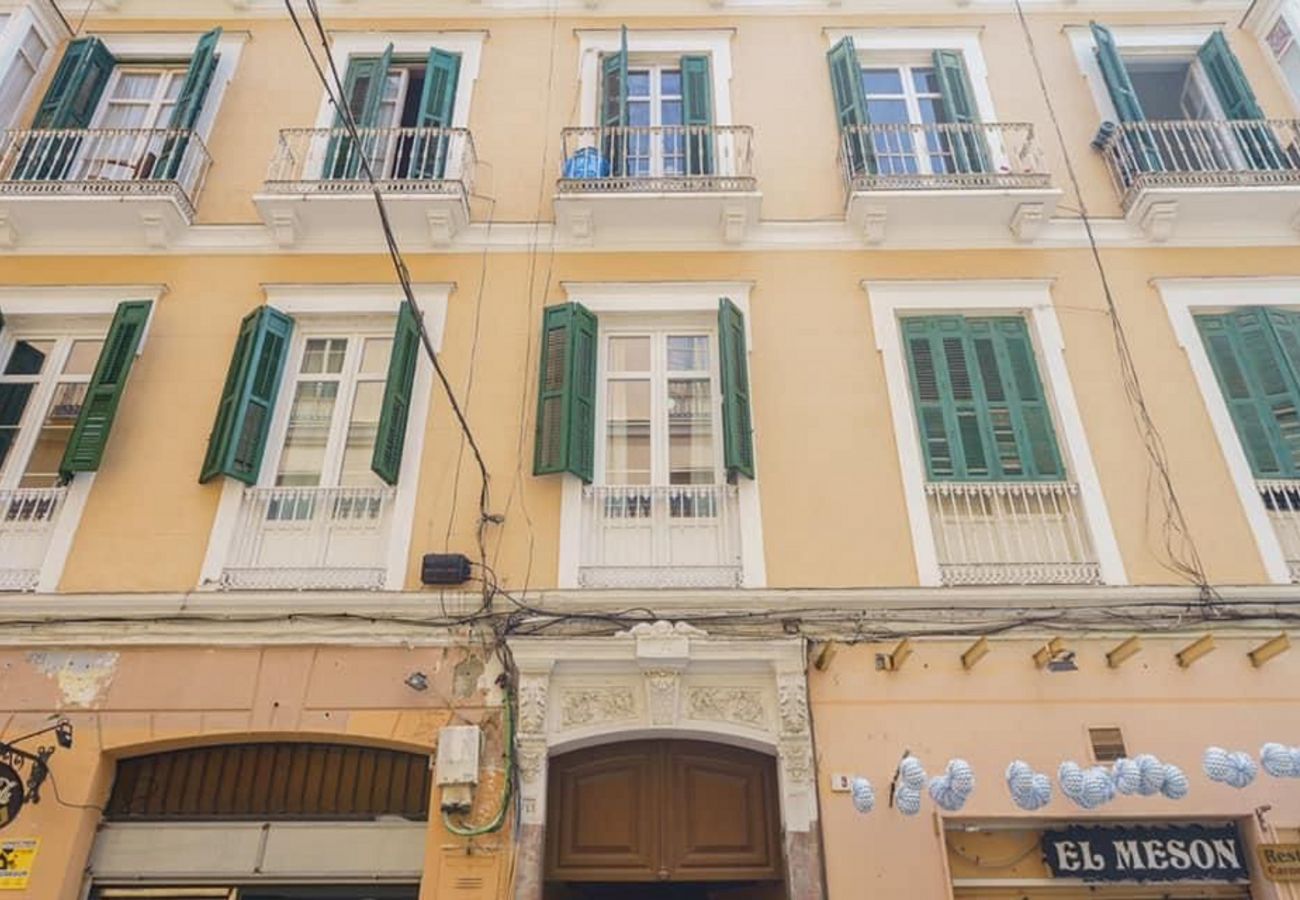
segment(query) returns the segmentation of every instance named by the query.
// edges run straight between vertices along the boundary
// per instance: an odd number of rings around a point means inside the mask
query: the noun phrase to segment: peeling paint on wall
[[[42,651],[29,653],[27,658],[30,664],[43,674],[57,681],[62,703],[75,706],[86,707],[92,706],[113,680],[119,660],[119,654],[115,652],[53,652]]]

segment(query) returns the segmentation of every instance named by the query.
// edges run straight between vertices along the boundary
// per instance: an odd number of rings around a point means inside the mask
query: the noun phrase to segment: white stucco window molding
[[[1213,278],[1155,279],[1153,283],[1161,296],[1178,342],[1186,354],[1248,523],[1255,538],[1266,573],[1272,583],[1288,584],[1293,581],[1285,555],[1260,497],[1253,470],[1242,446],[1215,372],[1195,322],[1195,314],[1220,312],[1245,307],[1283,307],[1293,310],[1300,309],[1300,278]]]
[[[686,282],[596,283],[564,282],[562,286],[569,301],[580,303],[600,318],[602,314],[619,314],[661,318],[665,324],[672,324],[674,317],[710,315],[716,320],[720,298],[730,299],[744,315],[747,353],[754,353],[750,307],[751,282]],[[583,482],[576,475],[562,474],[562,495],[557,585],[563,589],[578,588],[583,536]],[[743,586],[748,589],[766,587],[766,574],[758,480],[740,477],[737,481]],[[759,442],[755,431],[754,449],[755,471],[761,477]]]
[[[646,30],[628,29],[628,53],[634,58],[639,55],[696,54],[709,55],[714,105],[714,124],[720,126],[733,125],[730,85],[732,75],[731,42],[736,34],[733,29],[669,30]],[[596,127],[600,74],[599,62],[601,54],[616,53],[621,45],[621,29],[576,29],[579,45],[580,126]]]
[[[9,16],[0,23],[0,84],[4,84],[13,67],[19,64],[19,54],[25,40],[34,32],[44,46],[44,50],[29,83],[19,95],[13,98],[13,108],[0,109],[0,129],[21,126],[18,117],[28,109],[35,92],[44,81],[46,75],[59,56],[59,47],[70,34],[68,25],[51,0],[26,0],[26,2],[0,2],[0,16]]]
[[[105,337],[119,303],[132,300],[149,300],[153,306],[136,351],[137,357],[144,352],[154,316],[167,287],[161,284],[138,284],[134,285],[84,286],[0,287],[0,312],[5,316],[5,328],[0,333],[0,360],[8,358],[9,344],[17,334],[29,332],[101,339]],[[82,515],[96,476],[95,472],[77,473],[71,481],[49,538],[35,588],[36,592],[44,594],[56,591]]]
[[[908,365],[903,349],[900,322],[905,315],[1023,315],[1029,328],[1042,381],[1052,408],[1062,457],[1079,490],[1085,519],[1104,583],[1117,586],[1128,581],[1067,368],[1063,337],[1051,296],[1052,280],[1019,280],[911,281],[862,281],[862,286],[869,298],[877,350],[882,354],[905,496],[916,555],[919,581],[924,587],[942,584],[934,531],[925,490],[927,472],[914,409]]]
[[[376,329],[376,334],[391,334],[403,295],[400,286],[375,284],[263,284],[265,302],[295,319],[293,343],[295,347],[304,328]],[[397,591],[403,589],[410,548],[419,477],[433,378],[432,366],[422,350],[418,355],[402,458],[391,511],[391,523],[385,559],[384,591]],[[226,476],[200,574],[199,590],[218,590],[236,532],[246,485]],[[411,286],[435,352],[441,351],[449,299],[456,285],[449,283],[418,283]],[[257,486],[270,488],[273,476],[276,441],[283,442],[292,400],[291,391],[283,389],[293,374],[286,364],[268,433],[267,450]]]

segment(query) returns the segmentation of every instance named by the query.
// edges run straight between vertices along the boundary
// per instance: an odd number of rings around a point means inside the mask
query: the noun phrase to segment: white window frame
[[[1279,20],[1285,20],[1293,35],[1293,39],[1300,45],[1300,0],[1260,0],[1249,12],[1246,19],[1243,23],[1243,27],[1255,34],[1259,40],[1263,54],[1268,60],[1283,90],[1287,94],[1294,109],[1300,114],[1300,85],[1293,89],[1279,62],[1267,44],[1268,35]]]
[[[923,281],[862,281],[872,312],[877,352],[882,356],[920,583],[924,586],[940,586],[942,581],[926,490],[927,472],[919,436],[907,361],[902,346],[901,319],[916,315],[1022,315],[1029,328],[1040,373],[1051,406],[1062,457],[1073,480],[1078,484],[1083,510],[1104,584],[1127,584],[1127,578],[1064,357],[1064,342],[1051,296],[1052,280],[1029,280]]]
[[[16,65],[19,49],[30,30],[34,30],[46,45],[46,49],[33,76],[13,110],[0,110],[0,129],[10,128],[21,123],[21,118],[29,108],[35,94],[45,82],[48,69],[60,56],[60,45],[67,34],[67,26],[47,0],[30,0],[14,9],[5,11],[11,15],[0,31],[0,83],[8,75],[12,66]]]
[[[609,317],[615,328],[620,327],[618,318],[640,317],[641,325],[653,320],[657,327],[672,328],[674,317],[680,322],[690,315],[697,324],[708,313],[716,319],[720,297],[729,298],[745,316],[747,352],[752,356],[754,349],[751,324],[750,295],[753,285],[749,282],[648,282],[644,283],[563,283],[568,301],[581,304],[598,317],[598,339],[606,333],[602,317]],[[562,478],[560,529],[557,584],[562,589],[578,589],[583,535],[582,521],[583,481],[573,474],[563,473]],[[766,575],[758,479],[737,478],[743,580],[746,589],[766,587]],[[603,364],[598,370],[598,403],[603,405],[604,381]],[[604,434],[597,432],[597,450],[603,464]],[[754,449],[756,472],[761,471],[758,461],[758,448],[756,440]],[[719,429],[716,439],[720,448],[723,436]],[[714,402],[721,404],[720,387]],[[603,411],[597,421],[604,422]]]
[[[0,359],[7,359],[14,337],[19,334],[42,333],[103,339],[107,334],[118,305],[123,301],[147,299],[154,303],[136,352],[137,357],[144,351],[153,315],[166,289],[162,284],[101,287],[64,286],[54,287],[0,287],[0,310],[4,313],[6,324],[0,335]],[[96,476],[95,472],[76,473],[70,482],[63,506],[56,521],[38,579],[36,593],[56,593],[82,515]],[[29,411],[24,414],[24,428],[30,427]]]
[[[1153,281],[1163,301],[1176,338],[1186,354],[1250,529],[1254,535],[1266,576],[1274,584],[1291,584],[1291,577],[1285,557],[1256,486],[1256,479],[1237,432],[1195,321],[1195,315],[1248,307],[1277,307],[1300,311],[1300,278],[1263,277],[1259,278],[1188,278],[1157,279]]]
[[[257,485],[273,486],[292,397],[290,389],[297,375],[289,366],[297,357],[292,350],[300,345],[298,320],[304,320],[308,331],[338,325],[338,331],[374,331],[375,335],[392,335],[402,297],[401,287],[393,285],[341,285],[263,284],[265,302],[295,319],[294,338],[281,380]],[[404,589],[433,376],[432,366],[422,353],[417,361],[402,459],[393,506],[384,590],[397,591]],[[199,590],[220,590],[220,581],[232,543],[246,484],[226,476],[200,574]],[[436,353],[441,350],[449,298],[455,284],[424,283],[411,285],[424,318],[424,324]],[[279,445],[271,444],[279,435]]]
[[[380,56],[388,45],[392,44],[394,58],[416,57],[426,58],[432,49],[459,54],[461,58],[451,124],[452,128],[468,128],[474,86],[479,76],[483,44],[487,36],[487,31],[449,31],[445,32],[357,33],[332,33],[332,53],[340,68],[339,75],[343,76],[354,56]],[[315,126],[318,130],[334,127],[335,110],[323,88]]]
[[[736,33],[731,29],[677,31],[629,30],[627,34],[630,67],[636,67],[640,60],[668,55],[704,55],[710,58],[714,124],[720,126],[733,125],[730,85],[732,76],[731,42]],[[597,127],[600,83],[600,59],[603,54],[617,53],[621,46],[621,30],[576,29],[579,51],[580,126]]]

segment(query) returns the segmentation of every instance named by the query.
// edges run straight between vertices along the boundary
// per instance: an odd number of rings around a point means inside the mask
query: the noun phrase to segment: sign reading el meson
[[[1164,881],[1209,880],[1225,882],[1249,880],[1249,875],[1237,826],[1228,824],[1208,826],[1196,825],[1074,826],[1043,831],[1042,844],[1045,860],[1054,877],[1081,879],[1085,881]]]

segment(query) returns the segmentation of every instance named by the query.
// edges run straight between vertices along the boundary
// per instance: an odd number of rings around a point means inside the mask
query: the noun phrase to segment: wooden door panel
[[[611,748],[603,746],[598,753],[586,751],[556,758],[551,768],[548,825],[550,877],[563,880],[656,880],[660,874],[660,759],[651,742],[636,742]]]
[[[668,754],[669,814],[664,817],[671,824],[664,834],[667,866],[677,880],[728,880],[778,878],[780,874],[776,813],[771,799],[774,795],[771,758],[721,745],[680,741]]]

